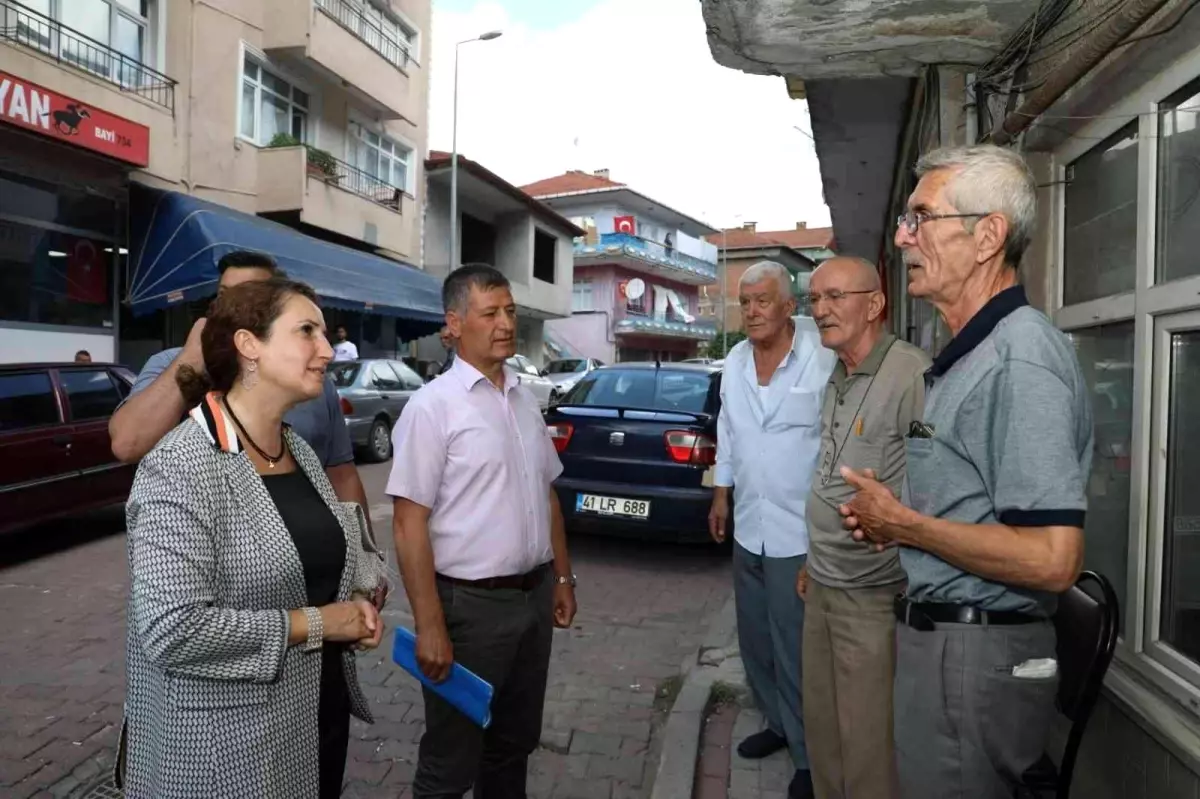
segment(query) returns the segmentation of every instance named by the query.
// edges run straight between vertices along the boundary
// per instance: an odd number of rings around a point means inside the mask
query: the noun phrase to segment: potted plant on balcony
[[[309,173],[327,180],[339,180],[336,159],[327,151],[312,147],[307,147],[307,164]]]
[[[279,132],[274,135],[268,144],[268,148],[276,148],[296,146],[300,146],[302,143],[299,139],[287,132]]]

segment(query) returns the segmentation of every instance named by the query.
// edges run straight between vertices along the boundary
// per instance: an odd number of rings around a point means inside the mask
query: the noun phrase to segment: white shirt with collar
[[[751,342],[742,340],[728,354],[723,365],[715,486],[733,487],[735,541],[751,553],[777,558],[805,555],[809,549],[805,509],[821,445],[820,413],[823,393],[836,361],[835,353],[821,345],[818,332],[797,326],[792,346],[765,387],[759,386]]]
[[[515,372],[505,365],[503,391],[462,358],[456,357],[451,368],[418,390],[407,403],[393,431],[394,456],[386,494],[404,498],[431,509],[428,526],[436,571],[446,576],[470,580],[524,574],[552,560],[549,491],[563,469],[534,395],[519,383]]]

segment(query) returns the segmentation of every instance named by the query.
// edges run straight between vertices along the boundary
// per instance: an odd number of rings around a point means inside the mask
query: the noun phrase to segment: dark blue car
[[[678,363],[623,363],[600,368],[587,375],[544,416],[565,470],[555,484],[568,528],[666,541],[710,541],[707,520],[712,498],[711,481],[704,476],[715,465],[717,420],[721,371],[713,366]]]

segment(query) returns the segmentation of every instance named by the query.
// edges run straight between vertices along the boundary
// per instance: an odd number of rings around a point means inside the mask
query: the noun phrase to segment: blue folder
[[[423,674],[417,662],[415,652],[416,636],[404,627],[396,627],[392,659],[422,683],[464,714],[482,728],[487,729],[491,721],[490,705],[494,690],[493,686],[456,662],[452,666],[449,676],[442,683],[435,683]]]

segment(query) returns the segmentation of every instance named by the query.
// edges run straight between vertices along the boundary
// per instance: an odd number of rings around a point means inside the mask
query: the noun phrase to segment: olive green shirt
[[[874,587],[898,582],[905,577],[895,547],[878,554],[869,545],[855,541],[843,526],[838,506],[849,501],[856,491],[840,477],[841,465],[857,470],[873,469],[879,479],[899,497],[905,474],[906,454],[905,439],[912,421],[921,419],[924,407],[924,374],[932,362],[926,352],[885,332],[861,364],[848,374],[844,363],[839,359],[824,394],[821,418],[821,448],[806,511],[810,545],[808,569],[810,576],[825,586],[837,588]]]

